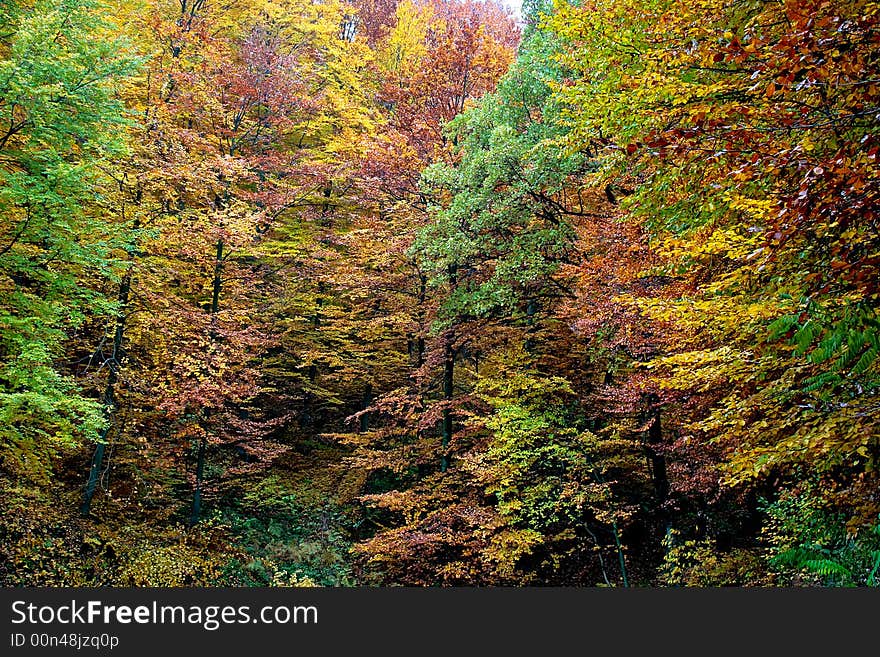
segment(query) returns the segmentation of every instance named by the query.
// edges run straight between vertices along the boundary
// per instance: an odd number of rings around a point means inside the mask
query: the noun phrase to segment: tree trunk
[[[455,355],[454,351],[450,345],[447,345],[445,355],[443,383],[444,406],[442,418],[442,435],[441,472],[446,472],[450,464],[449,446],[453,435],[453,421],[450,405],[453,398],[454,367]]]
[[[451,457],[449,450],[453,434],[453,421],[451,407],[454,390],[454,375],[455,353],[453,346],[453,335],[451,330],[446,339],[443,381],[443,391],[444,407],[442,417],[441,449],[442,449],[440,466],[441,472],[446,472],[450,466]],[[454,291],[457,285],[457,264],[448,265],[449,286],[450,292]]]
[[[222,239],[219,239],[216,246],[215,270],[214,273],[212,298],[211,315],[217,315],[219,308],[219,299],[221,290],[222,278],[222,272],[224,249],[224,243]]]
[[[418,299],[418,312],[419,332],[417,340],[417,365],[420,369],[424,363],[425,345],[424,330],[427,276],[424,274],[419,274],[420,284]]]
[[[524,350],[530,354],[534,351],[535,343],[533,336],[536,323],[535,316],[537,312],[537,301],[533,299],[530,299],[527,304],[526,314],[527,316],[527,321],[526,338],[524,344]]]
[[[207,438],[202,436],[199,443],[196,468],[196,478],[193,495],[192,513],[190,522],[193,526],[198,523],[201,513],[203,478],[206,455]],[[210,310],[212,317],[212,339],[216,339],[215,317],[219,310],[219,302],[222,284],[222,277],[224,250],[224,243],[223,239],[218,239],[216,246],[215,266],[212,290],[212,301]]]
[[[666,464],[664,455],[656,449],[662,442],[662,432],[659,401],[658,397],[653,393],[648,396],[650,426],[647,433],[648,453],[654,487],[658,501],[662,504],[667,499],[669,491],[669,483],[667,475]]]
[[[82,517],[87,517],[90,513],[91,504],[95,493],[103,463],[110,426],[110,422],[114,415],[116,410],[115,387],[118,381],[119,373],[122,357],[122,347],[131,282],[131,273],[127,272],[120,283],[118,295],[119,309],[119,314],[116,319],[111,355],[109,361],[109,372],[104,392],[103,399],[108,426],[102,431],[94,451],[90,466],[89,474],[80,511]]]
[[[91,504],[97,485],[105,451],[105,443],[108,429],[104,429],[95,448],[91,463],[88,479],[81,508],[81,517],[89,517]]]
[[[196,480],[193,498],[193,503],[190,524],[194,526],[199,522],[201,512],[202,494],[202,487],[206,450],[206,437],[202,436],[200,440],[197,457]]]

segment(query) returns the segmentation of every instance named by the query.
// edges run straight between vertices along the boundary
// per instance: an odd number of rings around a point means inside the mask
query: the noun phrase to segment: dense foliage
[[[521,22],[493,0],[145,0],[0,0],[0,534],[0,583],[7,585],[302,586],[323,585],[876,586],[880,581],[880,177],[877,164],[880,111],[880,9],[873,1],[590,0],[525,3]]]

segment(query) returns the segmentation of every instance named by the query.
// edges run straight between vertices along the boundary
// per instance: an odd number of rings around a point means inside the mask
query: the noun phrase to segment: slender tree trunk
[[[442,416],[442,423],[441,446],[442,450],[440,468],[442,472],[447,472],[451,459],[449,451],[454,429],[451,407],[454,391],[454,375],[455,351],[452,345],[453,341],[453,336],[451,331],[446,339],[444,363],[443,388],[444,408]],[[454,291],[457,285],[457,264],[449,264],[448,271],[450,292]]]
[[[451,345],[447,345],[445,353],[443,384],[444,406],[442,418],[442,439],[441,468],[441,472],[446,472],[450,464],[449,448],[453,433],[453,423],[452,414],[450,406],[453,398],[454,367],[455,355]]]
[[[196,477],[193,495],[192,513],[190,522],[193,526],[199,522],[201,513],[203,480],[207,446],[207,438],[204,434],[200,440],[197,454]],[[223,258],[225,245],[222,238],[217,241],[216,247],[215,266],[212,290],[212,299],[210,312],[212,316],[212,339],[216,339],[216,316],[219,311],[219,303],[222,285]]]
[[[419,330],[419,334],[417,340],[417,365],[420,369],[424,363],[425,345],[424,331],[427,275],[420,273],[420,283],[418,300],[419,308],[418,312]]]
[[[216,315],[219,310],[219,303],[222,281],[222,273],[224,249],[224,241],[219,238],[216,247],[215,269],[214,273],[211,312],[212,315]]]
[[[202,502],[202,490],[207,441],[205,436],[202,436],[200,440],[197,457],[196,480],[193,498],[193,503],[190,524],[195,525],[199,522],[200,518]]]
[[[129,299],[131,283],[131,274],[129,270],[125,275],[120,283],[118,294],[119,314],[116,319],[111,355],[109,361],[109,372],[103,396],[108,424],[102,431],[94,451],[90,466],[89,474],[80,510],[82,517],[86,517],[90,514],[91,504],[99,481],[112,419],[116,411],[115,389],[119,376],[119,370],[122,358],[122,345],[125,328],[127,306]]]
[[[306,427],[314,424],[313,409],[314,394],[310,391],[305,391],[303,399],[303,404],[301,416],[299,422],[300,427]],[[321,310],[323,306],[323,299],[322,295],[325,288],[323,283],[319,282],[317,288],[317,292],[315,300],[315,311],[311,319],[312,329],[317,335],[322,322]],[[312,383],[316,382],[318,371],[316,364],[312,363],[307,367],[306,372],[308,380]]]
[[[107,429],[104,429],[96,445],[91,462],[90,470],[80,511],[82,517],[89,517],[91,504],[99,478],[104,456],[106,443]]]
[[[620,539],[618,527],[616,522],[612,522],[612,528],[619,565],[623,587],[628,588],[629,584],[626,564],[623,549]]]
[[[659,401],[658,397],[653,393],[648,396],[650,426],[647,433],[648,453],[654,487],[658,501],[662,504],[667,499],[669,491],[669,483],[667,473],[665,457],[657,448],[662,442],[662,432]]]
[[[526,315],[527,313],[527,320],[526,339],[524,343],[525,352],[530,354],[534,350],[535,344],[533,336],[536,322],[535,320],[535,316],[537,312],[537,303],[535,299],[530,299],[527,304]]]

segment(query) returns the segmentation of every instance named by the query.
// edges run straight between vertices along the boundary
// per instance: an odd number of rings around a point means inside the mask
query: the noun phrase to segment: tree
[[[67,368],[59,367],[67,341],[96,316],[108,321],[116,311],[114,300],[105,295],[107,282],[124,277],[126,253],[134,233],[104,204],[112,181],[105,173],[113,159],[125,153],[126,144],[120,137],[128,120],[113,87],[134,71],[138,61],[125,55],[125,42],[109,34],[110,25],[100,19],[104,7],[100,3],[47,0],[33,3],[6,2],[0,10],[4,25],[0,49],[0,104],[7,119],[0,131],[0,264],[2,329],[0,333],[0,411],[4,464],[10,471],[37,481],[46,479],[58,454],[87,440],[96,440],[105,424],[101,400],[86,398]]]
[[[876,105],[876,90],[863,82],[870,77],[876,16],[861,2],[752,4],[703,3],[685,8],[676,4],[635,2],[562,7],[548,24],[571,45],[563,60],[578,73],[557,91],[570,119],[569,149],[589,149],[602,144],[605,166],[597,184],[628,190],[621,204],[650,230],[656,260],[644,273],[666,277],[667,291],[660,296],[628,295],[633,308],[672,327],[660,354],[645,365],[678,421],[668,429],[683,459],[692,457],[694,443],[719,451],[714,470],[745,497],[757,489],[795,487],[809,471],[826,482],[825,501],[847,510],[852,528],[872,522],[877,510],[861,492],[873,476],[877,440],[872,410],[876,404],[876,341],[874,273],[876,177],[867,171],[874,147],[867,116]]]

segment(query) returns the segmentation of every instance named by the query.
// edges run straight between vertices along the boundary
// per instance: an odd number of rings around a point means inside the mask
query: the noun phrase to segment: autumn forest
[[[494,0],[0,0],[0,586],[879,586],[880,563],[880,4],[870,0],[527,0],[519,13]]]

